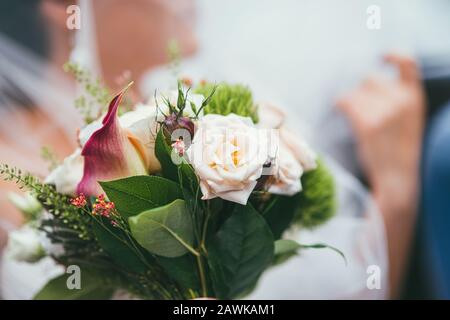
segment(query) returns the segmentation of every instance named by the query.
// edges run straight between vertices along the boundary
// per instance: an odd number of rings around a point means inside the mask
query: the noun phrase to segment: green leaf
[[[174,258],[156,257],[158,263],[164,270],[168,275],[176,281],[187,290],[191,289],[197,292],[200,292],[200,283],[195,257],[189,254],[184,255],[179,257]]]
[[[295,241],[293,240],[281,239],[276,241],[275,242],[275,255],[279,255],[288,253],[295,252],[302,246]]]
[[[275,241],[274,263],[274,265],[280,264],[284,262],[293,256],[297,254],[297,252],[301,247],[301,245],[297,243],[298,242],[291,240],[282,239]]]
[[[158,132],[156,137],[155,146],[155,154],[159,161],[161,165],[161,171],[162,169],[163,176],[173,181],[178,181],[178,175],[177,166],[173,162],[171,156],[172,148],[168,145],[166,141],[163,132],[162,127]]]
[[[90,273],[84,269],[81,269],[81,289],[67,289],[67,279],[72,275],[68,274],[63,274],[51,280],[34,296],[34,300],[100,300],[109,299],[113,293],[113,288],[107,287],[97,273]]]
[[[93,229],[94,233],[99,244],[112,259],[116,264],[134,272],[144,272],[146,269],[146,265],[127,244],[128,240],[122,238],[117,229],[106,223],[102,225],[96,220],[94,220]]]
[[[231,215],[220,228],[215,236],[210,242],[208,246],[208,260],[211,272],[213,282],[213,286],[217,297],[221,299],[233,298],[246,291],[249,287],[253,286],[261,274],[272,262],[274,251],[274,239],[269,227],[262,216],[250,205],[245,206],[237,205]]]
[[[114,202],[118,211],[126,218],[133,216],[147,210],[159,207],[167,204],[176,199],[182,198],[182,194],[178,185],[174,182],[164,178],[156,176],[134,176],[127,178],[105,182],[100,182],[100,184],[110,200]]]
[[[347,260],[343,252],[340,250],[334,247],[327,244],[321,243],[318,243],[314,244],[307,245],[303,244],[300,244],[300,248],[305,249],[329,249],[335,252],[340,255],[343,259],[346,265],[347,265]]]
[[[332,246],[322,243],[311,244],[305,245],[307,244],[301,244],[293,240],[283,239],[275,241],[275,264],[279,264],[285,261],[291,257],[297,254],[299,249],[329,249],[334,251],[340,255],[344,260],[346,265],[347,263],[346,258],[342,251]]]
[[[167,205],[146,211],[136,216],[129,218],[129,223],[132,235],[140,245],[150,252],[165,257],[179,257],[189,251],[196,252],[192,249],[193,239],[193,229],[191,217],[186,207],[184,200],[178,199]]]
[[[178,166],[178,174],[180,183],[184,189],[185,188],[188,191],[193,195],[196,195],[197,192],[199,187],[199,183],[197,175],[196,175],[194,170],[190,164],[183,162]],[[197,198],[200,199],[200,197]]]
[[[201,227],[202,220],[199,217],[203,211],[202,204],[200,188],[198,179],[192,167],[188,163],[182,162],[178,167],[178,177],[181,187],[184,199],[193,219],[193,223],[198,231]]]
[[[280,239],[285,230],[291,226],[295,213],[298,203],[298,195],[293,196],[289,197],[287,196],[273,195],[274,198],[272,199],[273,203],[267,210],[262,213],[273,234],[275,239]]]

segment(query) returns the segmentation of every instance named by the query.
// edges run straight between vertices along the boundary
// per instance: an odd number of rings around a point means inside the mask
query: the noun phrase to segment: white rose
[[[257,179],[262,175],[263,165],[267,160],[269,156],[266,139],[254,125],[251,119],[232,114],[226,116],[210,114],[205,116],[199,121],[196,134],[187,152],[189,160],[200,179],[200,185],[204,200],[219,197],[223,199],[245,205],[250,195],[257,183]]]
[[[74,195],[78,184],[81,180],[83,175],[84,164],[84,160],[81,154],[81,149],[78,148],[74,153],[65,159],[62,164],[52,171],[45,181],[46,184],[51,184],[55,185],[57,192],[64,194],[70,195]]]
[[[265,128],[274,128],[272,129],[280,128],[284,123],[286,119],[286,113],[280,108],[272,104],[268,103],[258,103],[258,116],[259,120],[258,125]]]
[[[301,190],[301,183],[300,179],[304,171],[314,170],[317,166],[316,159],[316,155],[306,142],[301,135],[294,133],[284,125],[286,115],[281,109],[269,104],[261,104],[259,110],[260,120],[259,127],[277,129],[279,137],[279,149],[276,157],[275,164],[273,168],[274,182],[269,188],[268,192],[285,195],[293,195]]]
[[[313,170],[317,168],[317,155],[310,147],[300,134],[298,134],[283,126],[280,130],[280,139],[285,146],[289,149],[297,160],[303,167],[304,171],[308,171]]]
[[[285,112],[281,108],[268,104],[259,104],[259,116],[260,120],[258,125],[263,128],[268,128],[279,129],[279,134],[281,142],[292,152],[294,156],[301,165],[305,171],[314,170],[317,166],[317,156],[313,150],[309,146],[301,135],[292,131],[284,124],[286,116]]]
[[[288,148],[284,145],[280,143],[280,147],[277,153],[276,159],[274,164],[273,173],[274,178],[272,183],[267,190],[271,193],[290,196],[294,195],[302,190],[301,183],[300,179],[303,173],[303,168],[295,158]]]
[[[45,256],[45,250],[41,243],[41,236],[39,233],[39,231],[31,227],[25,225],[21,228],[17,230],[13,231],[9,233],[8,243],[4,253],[7,257],[20,262],[27,262],[31,263],[36,262]]]

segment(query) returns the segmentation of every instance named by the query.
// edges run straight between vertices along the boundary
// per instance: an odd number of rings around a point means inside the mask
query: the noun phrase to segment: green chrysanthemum
[[[232,113],[242,116],[251,118],[255,124],[258,122],[257,107],[253,101],[252,93],[248,87],[238,84],[233,84],[221,83],[216,86],[216,89],[209,103],[205,106],[204,111],[205,114],[217,114],[226,115]],[[205,83],[194,89],[195,93],[202,94],[206,97],[209,96],[214,89],[215,85],[211,83]]]
[[[312,228],[321,224],[322,224],[334,215],[336,208],[335,186],[333,177],[324,163],[319,159],[317,169],[308,172],[303,175],[301,179],[303,187],[303,191],[299,193],[299,201],[298,208],[294,216],[294,221],[295,223],[307,228]]]

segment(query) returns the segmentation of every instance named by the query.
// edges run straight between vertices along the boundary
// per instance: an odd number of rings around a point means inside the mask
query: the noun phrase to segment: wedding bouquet
[[[334,215],[335,193],[333,179],[326,167],[300,136],[293,133],[283,124],[284,114],[275,107],[254,103],[251,91],[243,85],[201,83],[194,86],[190,83],[179,81],[177,89],[166,94],[156,94],[148,103],[122,109],[124,90],[111,100],[107,111],[97,119],[91,118],[78,135],[79,148],[54,169],[44,181],[8,165],[1,165],[0,172],[5,179],[14,181],[30,192],[32,198],[14,200],[29,219],[26,227],[11,234],[8,246],[10,254],[18,260],[34,262],[47,255],[66,268],[75,266],[81,270],[81,286],[70,287],[67,273],[52,280],[36,295],[35,299],[108,299],[119,290],[142,299],[192,299],[203,297],[226,299],[243,297],[254,289],[262,273],[274,265],[285,261],[303,248],[326,248],[325,244],[300,244],[283,236],[288,229],[316,227]],[[34,242],[22,234],[24,230],[38,234],[41,241]]]

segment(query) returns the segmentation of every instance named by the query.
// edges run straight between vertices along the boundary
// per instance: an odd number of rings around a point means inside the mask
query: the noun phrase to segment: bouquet
[[[43,182],[38,178],[8,165],[0,166],[0,172],[5,179],[14,181],[29,192],[25,198],[12,198],[28,218],[26,226],[10,235],[7,253],[16,259],[32,263],[47,255],[69,270],[79,271],[80,280],[66,273],[48,282],[34,298],[39,299],[108,299],[119,290],[139,299],[192,299],[206,297],[229,299],[243,297],[254,289],[262,273],[276,264],[282,263],[305,248],[330,248],[324,244],[301,244],[287,238],[286,231],[296,228],[311,228],[323,223],[333,215],[336,203],[333,178],[324,164],[301,137],[293,133],[284,124],[284,113],[271,105],[254,103],[250,90],[246,86],[225,83],[215,84],[204,82],[194,85],[188,81],[179,81],[176,89],[165,94],[156,94],[148,103],[131,106],[125,99],[126,89],[113,97],[100,117],[86,117],[86,125],[78,132],[78,150],[55,167]],[[93,90],[95,95],[105,96],[103,91]],[[85,99],[77,104],[86,107]]]

